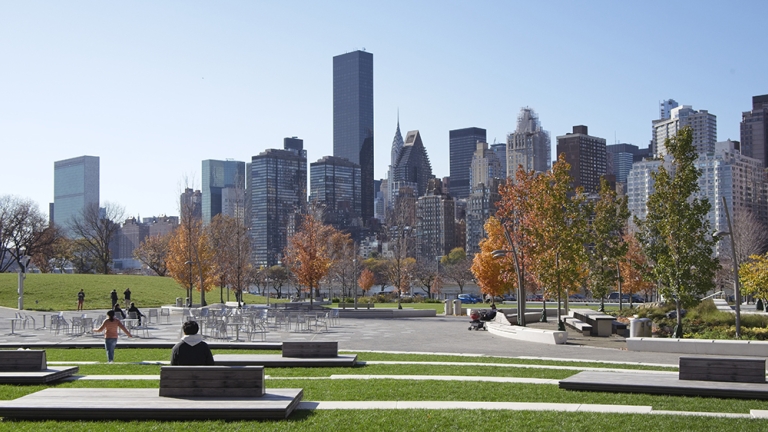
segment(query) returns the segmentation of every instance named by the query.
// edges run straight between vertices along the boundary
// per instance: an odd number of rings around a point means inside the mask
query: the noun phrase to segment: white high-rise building
[[[506,174],[501,171],[501,162],[498,160],[497,155],[493,150],[490,150],[488,144],[484,142],[477,142],[477,147],[472,159],[470,173],[470,190],[473,191],[478,187],[486,186],[490,184],[489,180],[494,178],[503,179]]]
[[[731,216],[734,220],[746,213],[751,213],[764,223],[768,223],[768,187],[762,161],[741,155],[733,141],[717,142],[713,152],[699,155],[694,165],[702,172],[698,180],[699,190],[695,197],[708,199],[711,207],[708,217],[712,231],[729,231],[721,197],[725,197]],[[647,200],[654,190],[654,182],[650,174],[657,171],[662,163],[661,159],[635,163],[628,176],[627,184],[628,206],[631,213],[641,219],[647,216]],[[667,167],[672,166],[667,162]]]
[[[705,110],[695,111],[691,106],[683,105],[671,109],[670,118],[666,119],[653,120],[653,136],[652,143],[656,158],[668,154],[663,142],[668,138],[676,136],[677,132],[687,126],[690,126],[693,130],[693,144],[696,149],[697,153],[714,153],[715,145],[717,141],[717,129],[716,116]]]
[[[524,106],[521,110],[517,120],[516,131],[507,135],[507,177],[515,178],[515,173],[520,165],[527,171],[533,170],[539,172],[544,172],[550,168],[551,148],[550,133],[542,129],[539,119],[533,109]]]

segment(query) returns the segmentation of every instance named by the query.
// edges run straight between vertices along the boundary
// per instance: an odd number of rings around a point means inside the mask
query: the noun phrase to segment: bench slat
[[[338,357],[338,342],[334,341],[329,341],[327,342],[283,342],[282,347],[282,357],[288,357],[311,358]]]
[[[765,359],[721,358],[708,358],[680,357],[679,362],[679,380],[694,380],[728,382],[740,382],[765,383]]]
[[[263,366],[163,366],[161,370],[159,395],[165,397],[262,397],[265,393],[265,375]]]
[[[47,369],[46,354],[44,350],[0,350],[0,371],[42,371]]]

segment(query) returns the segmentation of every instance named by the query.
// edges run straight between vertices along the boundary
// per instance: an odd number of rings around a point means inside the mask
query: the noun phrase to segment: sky
[[[436,1],[132,1],[0,1],[0,192],[36,200],[44,214],[53,200],[53,161],[86,155],[100,156],[100,201],[124,206],[127,216],[178,215],[178,196],[186,185],[199,189],[202,159],[247,161],[267,148],[282,148],[283,137],[302,137],[310,163],[332,153],[332,57],[362,48],[374,55],[374,114],[375,178],[385,178],[398,117],[402,132],[419,129],[436,177],[449,176],[449,130],[470,127],[486,128],[489,143],[505,141],[522,107],[532,107],[552,137],[553,158],[557,136],[571,132],[573,125],[588,125],[590,135],[647,148],[660,100],[670,99],[717,115],[719,140],[739,139],[740,112],[751,110],[751,96],[768,94],[768,58],[765,54],[765,20],[768,4],[765,0],[717,1]]]

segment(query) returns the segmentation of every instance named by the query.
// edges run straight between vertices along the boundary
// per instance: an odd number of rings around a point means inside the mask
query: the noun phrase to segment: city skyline
[[[449,175],[448,131],[473,126],[486,129],[489,143],[506,141],[521,107],[533,107],[552,137],[567,134],[574,125],[587,124],[591,135],[644,148],[651,139],[651,122],[658,118],[659,101],[670,99],[717,115],[717,141],[738,140],[741,113],[752,108],[752,97],[768,93],[763,76],[767,60],[753,54],[749,43],[759,39],[760,17],[768,12],[767,4],[755,1],[732,4],[721,2],[663,3],[665,15],[657,14],[660,2],[574,4],[556,1],[549,7],[529,3],[452,5],[392,3],[353,8],[342,2],[326,5],[303,3],[302,7],[227,2],[223,4],[141,3],[127,4],[28,2],[0,6],[0,53],[11,67],[0,70],[0,141],[7,164],[0,173],[0,193],[32,198],[45,213],[53,197],[53,162],[87,154],[101,157],[101,201],[124,205],[128,216],[178,214],[178,197],[186,185],[201,189],[201,160],[248,160],[269,148],[280,148],[283,137],[303,138],[310,162],[333,154],[332,57],[359,49],[374,53],[375,179],[385,178],[399,109],[402,130],[419,130],[437,177]],[[404,9],[420,23],[419,32],[392,32]],[[518,66],[522,46],[528,52],[525,67]],[[700,43],[676,42],[704,36]]]

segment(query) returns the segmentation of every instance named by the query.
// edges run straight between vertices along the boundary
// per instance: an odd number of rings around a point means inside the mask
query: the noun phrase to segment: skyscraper
[[[675,136],[677,132],[687,126],[691,127],[693,131],[693,144],[696,149],[697,153],[711,153],[715,151],[715,145],[717,141],[717,135],[716,116],[705,110],[694,111],[690,105],[684,105],[673,108],[668,119],[661,119],[653,121],[653,148],[657,157],[661,157],[667,153],[664,143],[667,138],[671,138]]]
[[[180,196],[180,211],[182,220],[185,216],[190,216],[194,219],[200,220],[202,217],[202,193],[199,189],[195,191],[190,188],[185,188],[185,191]]]
[[[307,168],[306,151],[294,147],[287,149],[269,149],[253,157],[248,167],[248,211],[253,261],[256,266],[272,266],[281,261],[283,252],[287,244],[289,233],[294,231],[298,223],[298,219],[306,205],[307,189]]]
[[[395,168],[404,144],[404,140],[401,134],[399,122],[399,114],[398,118],[396,130],[393,140],[391,150],[391,160],[388,172],[388,186],[392,183]],[[392,207],[394,200],[394,195],[395,191],[391,188],[388,187],[388,195],[385,199],[388,207]]]
[[[503,179],[507,175],[501,169],[501,164],[495,152],[489,149],[487,143],[481,141],[476,143],[476,149],[472,159],[470,173],[470,182],[472,193],[477,188],[482,188],[489,185],[491,179]]]
[[[600,178],[605,175],[607,170],[606,161],[606,139],[589,135],[587,126],[579,125],[573,127],[572,133],[557,137],[557,155],[565,153],[565,161],[571,165],[570,173],[574,181],[574,188],[582,186],[586,193],[595,193],[599,191],[600,185]]]
[[[373,98],[373,54],[363,51],[355,51],[333,57],[333,156],[347,159],[361,167],[361,214],[366,227],[374,214],[374,121]]]
[[[660,102],[660,110],[659,119],[669,119],[671,116],[671,110],[679,106],[679,104],[673,99],[667,99],[669,100],[664,100]]]
[[[550,168],[551,158],[551,141],[549,133],[542,129],[538,116],[531,108],[523,107],[518,115],[516,131],[507,135],[507,169],[506,176],[514,179],[519,166],[522,166],[525,171],[533,170],[537,172],[544,172]]]
[[[54,162],[54,215],[53,222],[66,233],[70,233],[70,225],[73,219],[80,217],[85,209],[90,206],[99,206],[100,200],[99,192],[100,176],[100,157],[88,156],[82,156],[75,158]]]
[[[326,156],[310,164],[310,202],[317,202],[324,205],[324,213],[325,221],[338,229],[352,234],[356,238],[361,226],[360,213],[361,209],[360,194],[360,166],[345,159],[331,156]]]
[[[223,213],[228,216],[243,218],[245,179],[245,162],[230,160],[203,160],[202,165],[202,218],[204,226],[209,224],[214,216]]]
[[[430,161],[423,144],[419,131],[415,130],[407,133],[404,145],[400,153],[394,169],[393,177],[390,185],[394,190],[395,197],[399,192],[400,188],[405,186],[412,187],[417,197],[423,196],[427,190],[427,184],[429,180],[433,178]],[[469,176],[469,167],[467,167],[467,179]]]
[[[429,181],[427,194],[418,198],[416,208],[416,225],[417,257],[425,262],[433,262],[437,258],[448,254],[455,246],[455,216],[454,201],[452,197],[442,193],[441,180],[434,178]]]
[[[473,155],[476,149],[476,145],[477,141],[486,142],[486,130],[481,128],[472,127],[449,131],[450,182],[450,187],[451,195],[455,198],[466,198],[469,196],[471,187],[469,178],[470,176],[470,167]]]
[[[629,172],[632,168],[633,163],[635,159],[635,154],[640,152],[636,145],[622,143],[622,144],[606,145],[607,155],[607,173],[615,175],[616,182],[626,184]]]
[[[742,113],[742,120],[740,124],[740,143],[741,153],[746,156],[760,160],[764,166],[768,166],[768,95],[761,95],[752,97],[752,111],[747,111]]]

